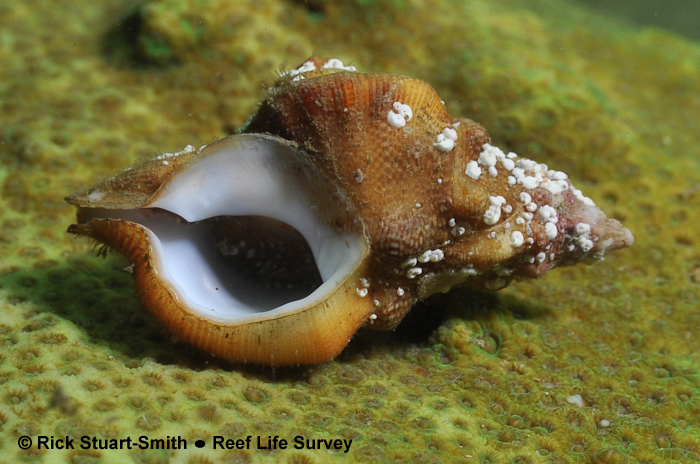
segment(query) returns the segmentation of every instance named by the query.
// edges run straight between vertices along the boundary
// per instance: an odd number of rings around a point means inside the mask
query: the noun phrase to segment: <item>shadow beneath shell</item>
[[[360,330],[337,360],[343,362],[349,362],[358,357],[375,357],[391,353],[403,356],[410,356],[408,352],[427,348],[438,350],[440,344],[438,330],[449,330],[455,320],[471,322],[483,327],[492,326],[495,318],[507,324],[514,324],[522,320],[543,321],[555,317],[551,309],[534,300],[528,300],[514,294],[486,292],[465,288],[452,290],[446,294],[438,294],[416,304],[394,331],[380,332],[364,328]],[[435,357],[445,363],[450,363],[449,356],[441,356],[438,352]]]
[[[110,254],[105,258],[82,254],[72,256],[61,262],[50,260],[41,261],[30,269],[11,269],[0,274],[0,288],[9,304],[28,305],[34,309],[19,328],[0,323],[0,342],[11,345],[19,341],[13,331],[34,332],[38,343],[59,344],[70,343],[58,327],[60,318],[78,327],[88,338],[87,342],[109,348],[106,353],[130,368],[137,368],[148,362],[177,366],[196,371],[215,369],[238,372],[260,380],[280,382],[308,380],[325,365],[280,368],[228,363],[175,340],[137,301],[131,276],[126,269],[128,262],[117,254]],[[385,357],[407,357],[409,352],[418,349],[432,349],[439,344],[436,334],[455,320],[473,321],[485,325],[495,317],[509,321],[546,319],[553,317],[551,310],[539,304],[508,293],[488,293],[459,288],[446,294],[436,295],[416,305],[394,331],[382,332],[362,328],[336,360],[339,364],[352,364],[358,359]],[[449,363],[449,356],[443,357],[445,363]],[[101,356],[95,363],[104,361]]]
[[[188,369],[199,370],[211,368],[233,369],[232,365],[177,341],[149,314],[139,305],[131,276],[127,269],[128,261],[113,252],[104,258],[85,253],[68,257],[65,261],[43,260],[29,269],[13,268],[0,273],[0,290],[9,304],[32,308],[27,313],[31,315],[18,326],[0,325],[0,342],[11,345],[19,342],[11,334],[16,331],[33,332],[37,342],[58,345],[75,343],[67,333],[73,332],[70,327],[59,327],[60,318],[72,324],[85,334],[81,342],[107,347],[106,355],[110,355],[130,368],[135,368],[149,361],[154,361],[160,364],[174,364]]]

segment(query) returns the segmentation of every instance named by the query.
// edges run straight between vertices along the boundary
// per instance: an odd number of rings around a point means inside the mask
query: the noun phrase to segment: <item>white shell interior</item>
[[[181,168],[152,198],[146,206],[172,212],[187,221],[147,209],[102,212],[101,217],[120,217],[143,225],[149,233],[155,256],[154,262],[157,273],[171,286],[183,303],[194,312],[222,322],[231,322],[254,317],[265,311],[265,316],[294,311],[317,303],[340,284],[362,260],[368,249],[363,233],[337,231],[329,226],[328,205],[320,204],[330,198],[325,185],[319,185],[318,177],[292,147],[273,137],[252,135],[237,135],[209,147]],[[323,284],[306,297],[297,290],[273,290],[237,279],[235,270],[225,268],[200,221],[217,216],[264,216],[289,224],[302,234],[312,250]]]

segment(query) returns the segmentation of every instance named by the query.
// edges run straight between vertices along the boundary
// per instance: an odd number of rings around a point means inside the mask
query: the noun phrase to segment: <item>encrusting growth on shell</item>
[[[416,300],[458,285],[490,290],[503,288],[515,277],[538,277],[554,266],[601,259],[606,252],[633,244],[632,234],[616,221],[605,218],[604,214],[575,188],[564,174],[511,153],[507,155],[492,145],[485,129],[469,119],[452,120],[432,87],[424,82],[400,76],[365,74],[324,69],[317,65],[312,71],[309,64],[303,80],[278,82],[244,130],[253,133],[269,133],[293,141],[306,152],[308,157],[347,193],[365,227],[371,248],[372,296],[380,302],[372,329],[391,329],[397,325]],[[411,273],[400,272],[403,263],[432,249],[439,249],[445,258]],[[584,251],[574,229],[577,224],[588,224],[595,229],[596,246]],[[403,127],[396,127],[386,120],[386,115],[395,111],[397,102],[412,109],[412,117]],[[557,224],[535,214],[539,206],[559,211]],[[537,207],[526,209],[520,193],[536,198]],[[513,247],[513,233],[523,235],[523,246]],[[475,166],[485,169],[487,176],[472,176]],[[356,170],[363,171],[363,183],[353,182]],[[445,139],[455,143],[449,151],[440,146]],[[546,253],[542,262],[532,259],[540,253]]]
[[[321,362],[337,356],[360,325],[379,330],[394,329],[416,301],[459,285],[488,290],[504,289],[514,278],[539,277],[552,267],[600,260],[609,251],[630,246],[634,240],[629,230],[607,217],[559,171],[492,146],[486,129],[470,119],[452,120],[433,88],[425,82],[401,76],[359,73],[337,61],[312,58],[296,70],[283,74],[243,130],[245,135],[236,135],[196,151],[191,149],[146,163],[67,201],[79,206],[78,223],[68,231],[92,237],[118,250],[132,262],[142,304],[182,339],[228,360],[277,365]],[[290,297],[282,306],[234,316],[217,316],[220,307],[192,314],[184,301],[182,283],[170,282],[158,270],[158,251],[150,243],[159,232],[147,231],[167,220],[187,231],[205,229],[214,250],[201,253],[223,255],[247,277],[292,291],[307,284],[300,276],[316,275],[317,281],[309,283],[310,295]],[[281,178],[299,187],[287,190],[284,185],[250,182],[248,190],[226,186],[234,195],[225,200],[228,209],[215,218],[196,217],[209,228],[199,226],[176,205],[164,207],[179,181],[225,151],[236,172],[249,170],[251,178],[274,179],[280,162],[288,168]],[[222,185],[234,181],[225,177],[187,195],[205,197],[196,204],[209,205]],[[255,155],[237,153],[238,142],[276,153],[268,164]],[[284,211],[294,206],[305,219],[287,221]],[[276,195],[256,204],[257,189],[260,195]],[[269,202],[280,203],[280,211],[270,209]],[[321,274],[308,271],[315,261]]]

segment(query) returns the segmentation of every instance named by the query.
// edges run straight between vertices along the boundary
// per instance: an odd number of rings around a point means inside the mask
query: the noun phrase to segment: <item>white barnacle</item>
[[[412,267],[416,265],[417,263],[417,258],[413,257],[406,260],[401,264],[401,267]]]
[[[494,166],[496,163],[497,159],[495,155],[489,150],[484,150],[486,151],[481,152],[478,159],[479,164],[481,164],[488,168]]]
[[[196,151],[195,147],[191,145],[188,145],[184,147],[182,151],[174,153],[164,153],[157,157],[156,158],[156,159],[161,160],[168,158],[177,157],[183,154],[187,154],[192,153]],[[165,162],[164,164],[166,165],[169,163]]]
[[[548,171],[548,177],[552,178],[554,180],[563,180],[568,179],[568,175],[565,173],[561,171]]]
[[[497,171],[495,166],[497,161],[500,160],[502,161],[506,159],[506,156],[500,148],[491,145],[487,143],[482,146],[482,150],[477,161],[488,169],[490,176],[497,177]]]
[[[524,241],[524,237],[521,231],[513,231],[511,235],[511,242],[510,242],[513,247],[519,247],[523,245]]]
[[[413,115],[412,110],[410,106],[406,104],[402,104],[401,102],[393,102],[393,110],[388,112],[387,116],[387,120],[389,124],[393,127],[400,128],[405,126],[407,122],[411,120]]]
[[[484,214],[483,220],[487,225],[491,225],[495,224],[499,221],[501,214],[501,206],[505,204],[506,202],[505,198],[501,196],[490,196],[489,198],[491,205],[487,211]]]
[[[454,148],[455,142],[458,138],[456,130],[449,128],[445,128],[442,133],[437,136],[437,141],[434,145],[441,151],[446,152],[450,151]]]
[[[556,225],[552,222],[547,222],[545,225],[545,232],[549,240],[553,240],[557,237],[558,233],[558,229]]]
[[[506,170],[508,171],[512,171],[513,170],[515,166],[515,162],[513,160],[508,158],[505,158],[501,160],[501,162]]]
[[[466,174],[471,178],[475,180],[478,180],[481,174],[482,170],[481,168],[476,161],[470,161],[467,165],[467,167],[465,173]]]
[[[589,224],[585,223],[578,223],[574,228],[574,230],[577,236],[588,235],[586,234],[590,233],[591,228]]]
[[[445,128],[442,133],[442,134],[445,138],[450,140],[455,141],[459,138],[458,137],[456,130],[452,128]]]
[[[532,198],[530,194],[526,192],[521,192],[519,197],[521,201],[522,201],[524,206],[526,206],[532,202]]]
[[[593,243],[591,240],[587,239],[585,240],[581,240],[579,243],[581,249],[585,254],[593,248]]]
[[[88,200],[92,202],[97,202],[101,200],[104,196],[104,193],[100,191],[95,190],[88,195]]]
[[[345,66],[343,62],[339,59],[333,58],[334,59],[329,59],[326,63],[322,65],[322,69],[339,69],[352,72],[356,71],[356,66]]]
[[[567,181],[563,180],[553,180],[542,184],[544,188],[551,192],[553,195],[557,195],[564,191],[568,189],[568,185]]]
[[[438,262],[444,259],[444,253],[441,249],[436,249],[431,252],[430,259],[431,262]]]
[[[410,279],[413,279],[418,276],[422,274],[422,268],[418,267],[413,267],[409,269],[408,269],[406,273],[406,277]]]
[[[356,288],[356,293],[362,298],[366,297],[368,293],[368,289],[366,288]]]
[[[582,251],[586,253],[592,249],[594,245],[592,240],[590,238],[591,226],[586,223],[579,223],[574,227],[574,231],[575,235],[574,240],[578,246],[580,246]]]
[[[569,188],[573,193],[575,197],[575,198],[584,203],[584,205],[589,206],[595,206],[595,203],[588,197],[584,196],[580,190],[571,185]]]
[[[558,223],[558,214],[556,209],[551,206],[547,205],[543,205],[538,211],[540,216],[543,221],[554,223]]]
[[[396,292],[398,296],[403,296],[405,293],[405,291],[400,287],[399,286]]]
[[[387,120],[389,124],[393,127],[399,128],[405,126],[406,122],[405,118],[402,116],[392,111],[389,111],[387,115]]]
[[[316,70],[316,66],[315,66],[314,62],[309,60],[303,63],[299,68],[287,71],[281,74],[283,75],[281,76],[302,77],[299,75],[307,72]]]
[[[435,250],[428,250],[426,251],[418,257],[418,261],[422,263],[433,262],[439,262],[444,258],[444,254],[442,250],[437,249]]]
[[[459,271],[459,273],[465,275],[469,276],[478,275],[479,273],[480,272],[473,268],[473,265],[469,264],[468,266],[462,267]]]
[[[513,176],[514,178],[515,176],[516,182],[520,183],[525,176],[524,170],[520,167],[516,167],[511,171]]]
[[[516,161],[516,166],[526,171],[534,171],[538,163],[530,159],[524,158],[520,159]]]
[[[533,189],[539,186],[540,182],[536,177],[531,176],[527,176],[522,179],[522,186],[528,189]]]

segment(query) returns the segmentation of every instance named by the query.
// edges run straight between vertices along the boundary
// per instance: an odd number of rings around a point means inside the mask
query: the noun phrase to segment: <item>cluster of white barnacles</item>
[[[423,273],[423,268],[416,266],[419,263],[439,262],[444,259],[444,253],[440,248],[435,250],[428,250],[418,256],[410,258],[404,261],[401,266],[402,268],[409,267],[409,268],[406,272],[406,276],[410,279],[414,279]]]
[[[303,74],[307,72],[314,71],[317,69],[315,63],[310,60],[305,62],[298,68],[281,73],[281,77],[285,77],[288,76],[293,78],[292,81],[298,81],[304,78]],[[338,69],[352,72],[356,71],[356,66],[346,66],[341,60],[333,58],[322,64],[321,69]]]
[[[408,121],[412,119],[413,114],[412,110],[410,106],[397,101],[392,104],[393,110],[389,111],[387,115],[387,120],[389,124],[393,127],[398,128],[404,127]]]

